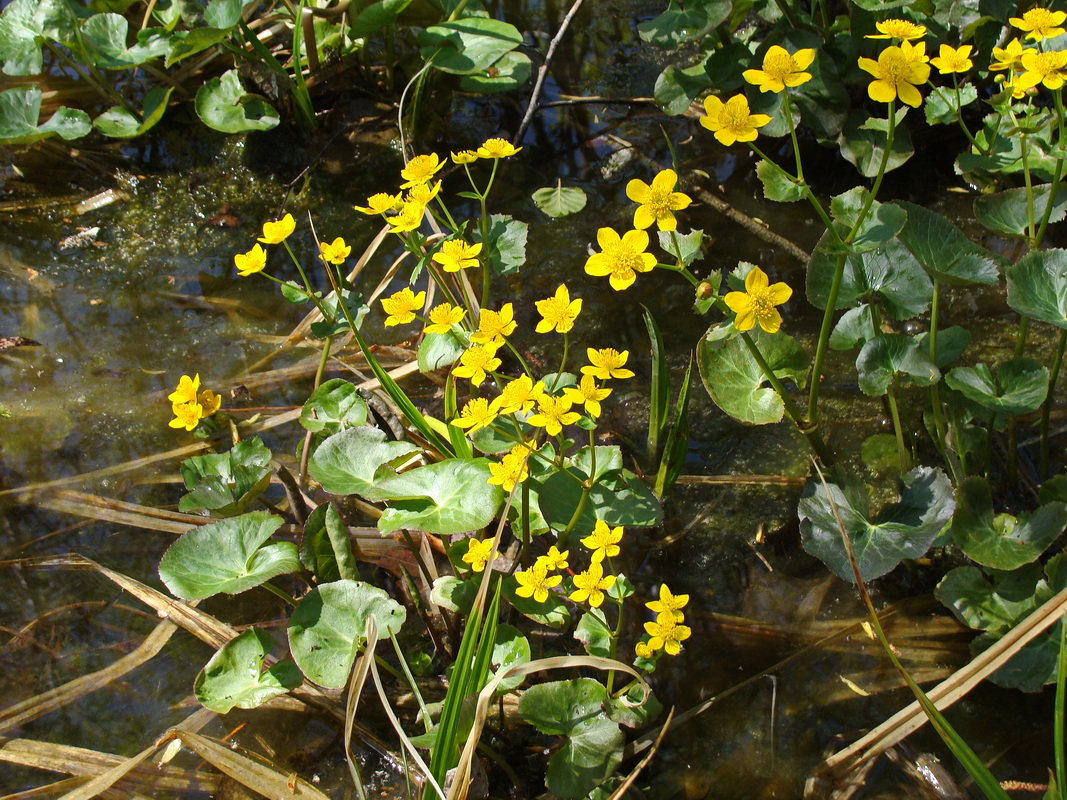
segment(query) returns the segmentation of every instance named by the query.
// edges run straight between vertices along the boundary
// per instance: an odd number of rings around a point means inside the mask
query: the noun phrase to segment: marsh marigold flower
[[[398,211],[403,203],[399,195],[393,195],[386,193],[376,193],[368,198],[366,207],[354,206],[354,210],[369,215],[378,215],[393,211]]]
[[[671,614],[676,622],[683,622],[684,615],[681,609],[685,607],[689,600],[689,594],[674,595],[665,584],[661,584],[659,592],[659,600],[646,602],[645,606],[655,613],[662,615]]]
[[[687,208],[692,202],[690,197],[683,193],[673,191],[678,179],[677,174],[671,169],[665,169],[655,176],[651,185],[634,178],[627,183],[626,192],[628,198],[639,204],[634,216],[634,227],[638,229],[646,229],[655,223],[660,230],[672,231],[677,229],[677,221],[673,212]]]
[[[973,61],[969,58],[970,52],[974,48],[970,45],[963,45],[957,49],[945,44],[940,44],[939,55],[931,59],[931,64],[938,69],[940,74],[964,73],[973,68]]]
[[[780,93],[788,87],[794,87],[804,84],[812,78],[811,74],[804,71],[815,59],[815,49],[801,49],[792,55],[781,46],[775,45],[768,49],[764,56],[762,70],[753,69],[745,70],[742,77],[750,84],[759,87],[761,92],[769,92]]]
[[[425,291],[421,291],[416,294],[407,286],[392,295],[380,301],[387,315],[384,325],[388,327],[410,323],[415,319],[416,311],[422,308],[426,295]]]
[[[458,153],[454,152],[451,153],[451,160],[458,165],[468,164],[478,160],[479,156],[476,151],[467,149],[468,150],[462,150]]]
[[[640,641],[635,644],[635,656],[644,659],[650,659],[654,656],[654,652],[646,641]]]
[[[582,375],[588,375],[601,380],[605,380],[613,378],[622,379],[633,377],[634,373],[628,369],[624,368],[629,356],[629,352],[625,350],[621,352],[611,348],[605,348],[597,350],[587,347],[587,356],[591,365],[581,367]]]
[[[864,38],[875,39],[893,39],[906,41],[923,37],[927,31],[926,26],[920,25],[907,20],[899,19],[889,19],[876,23],[876,28],[880,33],[868,35]]]
[[[499,485],[506,492],[512,492],[517,484],[524,482],[529,475],[527,461],[530,451],[526,446],[520,444],[504,455],[500,463],[490,462],[489,467],[491,475],[488,480],[488,484]]]
[[[925,61],[924,42],[913,48],[907,41],[901,46],[889,46],[881,52],[877,61],[869,58],[859,58],[858,63],[860,68],[876,78],[868,85],[868,94],[874,101],[888,103],[899,97],[902,102],[916,108],[922,103],[922,97],[916,86],[923,84],[929,79],[930,67]]]
[[[391,232],[399,234],[416,230],[420,227],[425,213],[425,205],[417,202],[404,202],[398,214],[387,218],[387,222],[390,227]]]
[[[425,183],[435,176],[444,166],[435,152],[427,155],[419,155],[412,158],[401,171],[401,177],[406,181],[400,185],[400,189],[407,189]]]
[[[439,250],[433,254],[432,260],[441,265],[445,272],[457,272],[464,268],[478,267],[478,256],[482,250],[482,243],[467,244],[463,239],[450,239],[443,242]]]
[[[498,408],[495,401],[491,403],[486,397],[477,397],[469,400],[462,410],[460,416],[452,420],[450,424],[460,428],[466,429],[468,433],[472,433],[493,423],[497,416]]]
[[[237,268],[239,276],[246,277],[252,274],[262,271],[266,265],[266,252],[262,246],[258,243],[245,253],[234,255],[234,262]]]
[[[603,602],[605,594],[616,582],[616,576],[612,575],[604,576],[601,562],[593,562],[587,570],[574,576],[573,582],[576,589],[569,596],[572,601],[577,602],[587,601],[591,607],[598,608]]]
[[[563,425],[572,425],[582,417],[578,412],[571,411],[572,402],[565,397],[542,394],[537,400],[537,412],[527,419],[527,423],[532,426],[544,428],[549,435],[554,436],[561,434]]]
[[[1022,70],[1022,57],[1027,53],[1033,53],[1037,51],[1031,48],[1024,48],[1019,39],[1013,39],[1003,48],[993,47],[992,52],[995,60],[989,64],[990,71],[1013,70]]]
[[[421,183],[414,186],[408,190],[404,197],[404,204],[415,203],[425,207],[439,194],[442,186],[442,180],[435,183]]]
[[[270,221],[263,223],[262,230],[262,235],[257,241],[267,244],[278,244],[284,241],[295,229],[295,221],[291,214],[287,213],[284,217],[276,221]]]
[[[581,310],[582,302],[580,298],[571,300],[568,289],[565,284],[560,284],[553,297],[541,300],[535,301],[535,305],[542,318],[537,324],[535,329],[537,333],[546,333],[554,331],[558,333],[566,333],[573,329],[574,323]]]
[[[584,374],[577,387],[569,387],[564,389],[564,396],[576,404],[583,405],[590,417],[596,417],[600,415],[601,411],[600,401],[611,395],[612,389],[598,387],[592,374]]]
[[[479,573],[483,571],[490,560],[494,559],[500,554],[492,551],[493,543],[493,539],[480,540],[471,538],[468,550],[462,557],[463,562],[469,564],[475,573]]]
[[[1015,78],[1014,85],[1020,90],[1024,91],[1040,84],[1051,90],[1059,89],[1064,83],[1065,76],[1064,69],[1067,65],[1067,51],[1063,50],[1043,52],[1031,52],[1023,55],[1021,61],[1024,72]]]
[[[426,326],[425,331],[429,333],[448,334],[452,326],[461,322],[467,311],[460,307],[455,307],[446,302],[434,307],[429,313],[428,318],[431,324]]]
[[[196,402],[188,402],[184,403],[175,403],[172,407],[172,412],[176,417],[169,422],[169,426],[173,428],[183,428],[187,431],[191,431],[195,429],[200,421],[204,416],[202,406]]]
[[[605,557],[610,558],[620,554],[619,544],[623,535],[623,529],[620,525],[611,529],[603,519],[597,519],[593,533],[582,539],[581,543],[592,552],[591,561],[595,563],[602,561]]]
[[[467,349],[460,358],[460,364],[453,369],[453,376],[470,379],[471,383],[476,386],[480,385],[487,378],[487,373],[495,371],[501,365],[501,360],[495,356],[499,345],[495,343],[481,345],[475,345]]]
[[[197,402],[198,395],[200,384],[200,378],[198,373],[192,378],[186,375],[181,375],[177,388],[166,398],[175,404],[190,403]]]
[[[598,230],[597,239],[602,251],[589,256],[585,265],[586,273],[595,276],[608,276],[611,287],[617,291],[625,290],[635,282],[637,272],[649,272],[656,266],[656,256],[646,252],[649,242],[648,234],[642,230],[629,231],[621,237],[612,228],[606,227]]]
[[[754,141],[757,137],[757,129],[770,122],[771,117],[764,114],[752,114],[746,97],[740,94],[730,98],[725,104],[717,96],[711,95],[704,100],[704,107],[707,115],[699,118],[700,124],[714,133],[716,139],[726,147],[738,142]]]
[[[650,638],[648,645],[653,652],[662,649],[669,655],[677,655],[681,649],[681,642],[691,637],[691,629],[684,625],[678,624],[672,616],[660,614],[655,622],[645,622],[644,627]]]
[[[1025,12],[1021,18],[1017,17],[1009,18],[1010,24],[1026,33],[1026,38],[1036,41],[1055,37],[1064,33],[1064,28],[1060,27],[1067,18],[1067,12],[1061,11],[1052,11],[1043,7],[1036,7]]]
[[[351,246],[347,245],[342,237],[338,237],[331,243],[324,242],[320,244],[320,251],[322,259],[331,264],[340,265],[347,259],[351,252]]]
[[[536,560],[535,564],[542,564],[550,571],[566,569],[569,564],[568,560],[569,550],[559,551],[556,545],[552,545],[546,554],[539,556]]]
[[[535,563],[533,567],[527,570],[516,572],[515,577],[519,585],[515,591],[517,596],[526,598],[533,597],[535,602],[542,603],[548,599],[548,590],[560,584],[563,576],[557,575],[549,576],[547,567],[540,563]]]
[[[479,321],[479,329],[470,336],[472,342],[480,344],[493,343],[502,344],[505,338],[513,333],[517,326],[513,314],[513,303],[506,303],[497,311],[482,309]]]
[[[491,159],[498,159],[512,156],[519,152],[522,148],[515,148],[512,144],[501,138],[490,138],[483,143],[477,150],[477,154],[480,158]]]
[[[202,408],[202,416],[207,417],[211,416],[217,412],[221,407],[222,397],[211,390],[205,389],[198,395],[198,400]]]
[[[779,313],[775,307],[788,301],[793,291],[787,284],[780,282],[770,285],[767,275],[758,266],[750,270],[745,279],[745,292],[731,291],[723,298],[726,304],[736,315],[734,323],[737,330],[744,331],[752,329],[757,322],[765,332],[774,333],[778,331],[782,321]]]
[[[504,385],[498,400],[500,405],[500,413],[508,414],[519,412],[527,413],[531,410],[539,397],[543,395],[545,391],[544,385],[540,380],[535,384],[528,375],[522,375]]]

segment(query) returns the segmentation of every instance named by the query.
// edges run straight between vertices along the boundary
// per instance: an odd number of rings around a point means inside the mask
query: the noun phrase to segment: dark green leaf
[[[256,130],[268,130],[277,126],[280,121],[278,114],[272,106],[260,97],[247,93],[242,86],[236,70],[230,70],[221,76],[207,81],[197,92],[195,103],[197,114],[206,125],[224,133],[238,133]]]
[[[358,13],[349,29],[349,35],[354,38],[365,38],[384,28],[388,28],[396,23],[398,15],[409,6],[412,0],[380,0],[365,7]]]
[[[531,650],[529,642],[519,630],[509,624],[499,624],[497,628],[491,659],[491,663],[497,673],[513,666],[529,663],[531,656]],[[504,679],[497,690],[497,694],[504,694],[518,687],[525,679],[523,675]]]
[[[249,628],[218,650],[197,676],[194,689],[198,701],[207,708],[221,714],[227,713],[235,707],[246,709],[254,708],[300,685],[304,679],[294,662],[283,659],[264,671],[264,660],[275,644],[270,635],[255,628]]]
[[[971,367],[957,367],[946,375],[946,384],[977,404],[993,412],[1012,416],[1033,411],[1040,407],[1046,396],[1048,388],[1048,370],[1042,365],[1028,358],[1016,358],[999,365],[996,381],[986,365],[981,363]]]
[[[854,111],[848,117],[838,141],[842,156],[856,167],[864,177],[874,177],[877,173],[883,158],[887,136],[885,132],[873,129],[866,124],[871,119],[864,111]],[[904,164],[915,152],[907,127],[897,125],[886,171],[890,171]]]
[[[489,242],[487,250],[493,270],[500,275],[509,275],[517,271],[526,262],[526,248],[528,233],[528,223],[518,221],[507,215],[495,215],[490,215],[488,236]],[[481,241],[480,234],[475,234],[474,241]]]
[[[24,88],[15,88],[0,92],[0,144],[13,145],[30,143],[57,135],[66,140],[78,138],[89,133],[92,127],[89,117],[84,111],[60,107],[44,125],[37,125],[42,99],[42,92],[36,85]]]
[[[452,366],[467,348],[460,336],[458,326],[453,325],[451,331],[443,334],[431,332],[426,334],[419,346],[417,356],[420,372],[428,372]]]
[[[937,348],[935,362],[938,368],[942,370],[960,357],[970,343],[971,335],[965,328],[955,326],[937,331]],[[926,331],[916,335],[915,339],[925,351],[929,352],[928,339],[929,335]]]
[[[435,68],[448,73],[464,75],[486,70],[505,54],[522,44],[522,34],[511,24],[485,17],[468,17],[431,26],[418,34],[418,42],[423,60],[432,63]]]
[[[524,52],[512,51],[505,54],[488,68],[485,73],[477,73],[465,75],[460,79],[460,90],[485,94],[492,94],[517,89],[528,81],[532,73],[532,62]]]
[[[637,24],[638,32],[642,40],[664,48],[673,49],[684,43],[698,40],[704,36],[713,28],[729,18],[731,7],[731,0],[707,0],[680,4],[674,0],[670,0],[668,8],[652,20]]]
[[[320,584],[332,582],[343,578],[354,580],[358,578],[358,568],[355,561],[347,528],[336,509],[330,502],[318,506],[306,520],[300,543],[300,559],[302,564],[315,575],[316,580]]]
[[[611,526],[646,527],[658,524],[663,516],[660,504],[653,493],[632,473],[626,470],[605,474],[592,488],[574,529],[575,534],[585,535],[592,532],[598,517]],[[550,526],[557,531],[565,530],[581,500],[582,487],[566,475],[556,473],[544,481],[538,497],[541,512]],[[585,481],[585,473],[572,469],[570,473]]]
[[[611,630],[608,626],[604,612],[597,608],[584,613],[580,619],[574,633],[575,638],[582,643],[586,651],[589,655],[607,658],[611,656]]]
[[[978,221],[987,228],[997,233],[1022,237],[1027,235],[1029,216],[1026,187],[1020,187],[990,194],[982,194],[974,201],[974,212]],[[1035,224],[1039,224],[1049,201],[1051,194],[1051,185],[1043,184],[1032,187]],[[1054,206],[1049,222],[1062,221],[1067,213],[1067,186],[1061,185],[1057,191]]]
[[[1006,271],[1007,297],[1009,305],[1020,314],[1067,329],[1067,250],[1051,249],[1042,251],[1030,251]]]
[[[999,279],[998,265],[1007,263],[1005,259],[995,256],[988,250],[970,241],[956,226],[939,214],[914,204],[900,201],[895,203],[908,211],[907,223],[898,236],[904,245],[933,278],[947,284],[958,285],[982,284],[995,285]]]
[[[908,319],[919,315],[929,307],[932,295],[932,282],[920,264],[899,241],[894,240],[875,251],[846,257],[842,280],[836,304],[837,309],[848,308],[876,298],[880,299],[889,313],[896,319]],[[825,234],[813,253],[806,275],[806,291],[809,302],[821,309],[825,307],[839,256],[832,255],[827,250],[829,235]]]
[[[126,109],[120,106],[113,107],[96,118],[92,125],[103,134],[112,138],[133,138],[144,134],[160,120],[166,110],[173,87],[164,88],[158,87],[145,94],[143,115],[139,118]]]
[[[954,124],[957,118],[960,106],[965,106],[977,100],[977,90],[973,85],[965,84],[959,91],[959,103],[957,103],[957,95],[955,89],[948,87],[936,87],[927,96],[923,106],[928,125],[947,124]]]
[[[240,441],[225,453],[192,457],[181,463],[181,471],[185,485],[190,492],[181,499],[178,509],[186,513],[201,510],[210,510],[221,516],[230,516],[241,513],[249,507],[267,487],[271,471],[270,464],[272,454],[259,438]]]
[[[839,319],[832,332],[829,341],[829,347],[838,350],[848,350],[860,347],[876,335],[872,311],[871,307],[866,303],[845,312]]]
[[[354,385],[342,379],[333,379],[323,383],[316,389],[305,403],[301,411],[300,423],[307,431],[318,432],[325,431],[331,434],[337,433],[344,429],[364,425],[367,419],[367,405]]]
[[[805,184],[796,182],[790,174],[776,164],[767,160],[761,160],[757,165],[756,173],[762,183],[766,199],[777,202],[795,202],[804,199],[807,195],[807,188]]]
[[[242,11],[256,0],[210,0],[204,12],[205,22],[213,28],[224,30],[228,30],[236,26],[241,17]]]
[[[653,94],[656,101],[667,115],[678,116],[684,113],[698,96],[713,85],[705,67],[702,63],[686,69],[681,69],[672,65],[667,66],[657,79]]]
[[[212,28],[197,28],[192,31],[175,33],[174,42],[165,60],[165,65],[168,69],[174,64],[188,57],[204,51],[214,46],[225,39],[230,35],[229,31]]]
[[[941,374],[928,355],[913,337],[901,334],[879,334],[864,345],[861,349],[856,361],[860,390],[870,396],[883,396],[895,379],[906,379],[920,386],[932,385],[940,380]]]
[[[884,245],[896,236],[907,222],[907,213],[897,206],[870,201],[869,209],[858,229],[852,234],[860,212],[868,203],[871,195],[866,188],[858,187],[833,198],[831,202],[831,211],[836,222],[835,228],[842,242],[852,236],[847,244],[840,243],[832,237],[828,238],[825,245],[826,252],[836,255],[840,253],[859,254],[875,250]]]
[[[703,258],[702,246],[704,238],[704,230],[693,230],[685,234],[680,234],[675,231],[657,231],[659,246],[673,257],[681,260],[683,265],[689,266],[695,261]]]

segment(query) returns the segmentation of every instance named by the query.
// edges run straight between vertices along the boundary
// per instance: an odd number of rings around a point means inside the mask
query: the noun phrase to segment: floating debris
[[[59,250],[76,249],[84,248],[95,242],[100,230],[99,226],[87,228],[79,228],[79,232],[70,236],[63,238],[59,243]]]

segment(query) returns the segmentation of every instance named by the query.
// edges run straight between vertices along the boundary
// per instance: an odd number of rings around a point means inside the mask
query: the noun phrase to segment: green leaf
[[[653,94],[656,101],[665,113],[672,116],[678,116],[684,113],[701,93],[711,88],[713,84],[703,63],[684,69],[669,65],[658,75]]]
[[[536,601],[531,597],[527,598],[519,597],[515,592],[518,587],[517,580],[512,576],[506,576],[502,584],[502,595],[517,611],[538,624],[560,630],[569,628],[571,620],[570,610],[566,601],[558,594],[550,591],[547,600],[541,603]]]
[[[667,9],[652,20],[637,24],[639,35],[643,41],[668,49],[673,49],[684,43],[699,40],[714,28],[729,18],[732,4],[729,0],[707,0],[682,4],[674,0],[670,0]]]
[[[805,184],[796,182],[790,174],[773,162],[763,159],[757,165],[756,173],[762,184],[766,199],[777,202],[795,202],[804,199],[807,195],[807,188]]]
[[[464,75],[486,70],[505,54],[522,44],[522,35],[513,25],[490,18],[478,17],[469,17],[432,26],[420,32],[417,38],[423,60],[432,64],[435,68],[448,73]]]
[[[627,469],[606,474],[592,486],[573,533],[584,535],[592,532],[598,518],[603,519],[609,526],[646,527],[658,524],[663,516],[659,502],[650,489]],[[566,529],[581,500],[582,488],[577,482],[558,472],[545,480],[538,496],[540,510],[548,524],[558,532]],[[571,473],[584,481],[587,477],[584,472],[572,468]]]
[[[929,125],[948,124],[955,124],[960,106],[968,105],[976,100],[978,96],[976,87],[970,84],[960,87],[959,96],[960,103],[957,103],[957,95],[955,89],[948,87],[936,87],[927,96],[923,105],[926,120]]]
[[[626,693],[618,697],[612,698],[607,709],[609,719],[631,728],[642,728],[648,725],[658,717],[662,711],[662,706],[653,693],[647,690],[639,684],[634,683]]]
[[[869,211],[850,242],[842,244],[832,237],[828,239],[825,246],[826,252],[836,255],[841,253],[858,254],[873,251],[884,245],[896,236],[907,222],[907,213],[898,206],[871,201]],[[869,200],[870,194],[865,187],[857,187],[831,199],[831,211],[835,220],[835,228],[843,241],[852,232],[860,212]]]
[[[668,231],[658,231],[657,234],[660,247],[672,256],[680,259],[685,266],[689,266],[695,261],[703,258],[702,246],[704,238],[704,230],[693,230],[685,234]]]
[[[332,379],[321,384],[312,394],[302,408],[299,420],[301,425],[308,431],[335,434],[345,429],[365,425],[367,418],[367,405],[354,385],[342,379]]]
[[[458,334],[461,330],[454,324],[451,331],[443,334],[430,332],[426,334],[419,346],[417,356],[420,372],[429,372],[439,369],[449,367],[455,363],[466,349],[463,341]]]
[[[27,144],[57,135],[66,140],[76,139],[89,133],[92,127],[89,117],[84,111],[62,107],[58,108],[50,119],[38,127],[38,122],[42,98],[41,90],[36,85],[24,88],[15,88],[0,92],[0,145]]]
[[[363,494],[371,488],[377,480],[394,473],[386,464],[417,451],[417,447],[409,442],[386,441],[385,433],[374,427],[356,427],[341,432],[326,439],[315,452],[309,461],[309,472],[312,478],[320,483],[324,490],[332,494]]]
[[[197,28],[190,31],[176,33],[174,41],[165,61],[165,65],[168,69],[174,64],[186,58],[209,49],[230,36],[229,30],[221,30],[214,28]]]
[[[932,282],[920,264],[899,241],[893,240],[877,250],[867,253],[847,256],[836,305],[837,309],[844,309],[878,298],[895,319],[909,319],[922,313],[929,307],[932,296]],[[827,251],[829,235],[824,234],[813,254],[806,273],[806,292],[809,302],[821,309],[825,308],[839,256],[832,255]]]
[[[348,531],[337,510],[330,502],[319,505],[311,514],[305,522],[301,539],[299,556],[302,564],[313,573],[319,584],[332,582],[343,578],[354,580],[358,578],[358,569],[354,557]]]
[[[932,385],[940,380],[941,374],[929,356],[927,351],[923,350],[913,337],[901,334],[879,334],[862,346],[856,362],[860,390],[870,396],[880,396],[885,394],[892,383],[899,378],[907,379],[920,386]]]
[[[281,660],[264,671],[264,660],[274,646],[274,641],[268,633],[254,628],[249,628],[218,650],[198,675],[194,684],[194,691],[199,702],[207,708],[221,714],[227,713],[235,707],[246,709],[254,708],[301,685],[303,677],[293,660]]]
[[[1020,187],[990,194],[983,194],[976,198],[974,205],[975,216],[980,223],[994,232],[1011,236],[1026,237],[1029,217],[1026,187]],[[1032,186],[1035,224],[1039,224],[1051,196],[1051,184]],[[1054,205],[1049,221],[1053,223],[1063,220],[1067,212],[1067,186],[1061,185],[1057,191]]]
[[[812,76],[811,80],[797,88],[795,97],[802,123],[811,128],[817,138],[833,140],[841,133],[851,107],[849,94],[840,75],[834,58],[821,40],[809,31],[794,29],[786,33],[782,41],[793,52],[802,48],[814,48],[816,53],[816,58],[806,71]],[[848,59],[842,59],[840,63],[848,63]]]
[[[507,215],[490,215],[488,235],[489,244],[486,249],[493,269],[498,275],[509,275],[516,272],[526,262],[526,247],[529,227],[527,223],[518,221]],[[481,236],[479,232],[473,237],[476,242],[481,241]]]
[[[512,51],[505,54],[488,68],[484,74],[480,72],[463,76],[460,81],[460,89],[464,91],[485,94],[492,94],[517,89],[528,81],[532,73],[532,62],[524,52]]]
[[[861,460],[877,474],[887,474],[899,468],[899,456],[896,441],[896,437],[892,434],[875,434],[865,439],[861,447]]]
[[[848,350],[860,347],[876,335],[872,310],[869,304],[863,304],[845,312],[839,319],[832,332],[829,341],[829,346],[836,350]]]
[[[406,617],[405,608],[388,596],[385,591],[370,584],[353,580],[340,580],[316,587],[300,600],[288,624],[289,643],[294,659],[308,679],[322,686],[333,688],[344,688],[356,655],[364,643],[367,619],[373,616],[377,623],[378,635],[384,638],[399,631]]]
[[[987,365],[979,363],[973,367],[957,367],[946,375],[946,384],[981,406],[993,412],[1010,416],[1031,412],[1039,408],[1047,395],[1049,375],[1047,368],[1035,361],[1021,356],[1002,363],[997,370],[997,381],[993,377]]]
[[[389,506],[378,521],[378,529],[384,534],[403,528],[448,535],[483,529],[494,520],[506,496],[500,487],[487,482],[490,475],[488,459],[470,459],[452,459],[415,468],[380,480],[364,493],[369,499],[387,501]]]
[[[970,343],[971,337],[970,331],[958,326],[937,330],[937,349],[935,362],[938,368],[942,370],[960,357]],[[928,332],[921,332],[914,337],[921,347],[928,352]]]
[[[367,6],[356,16],[349,29],[349,35],[353,38],[364,38],[372,35],[382,29],[387,28],[395,24],[400,13],[404,11],[412,0],[380,0]]]
[[[561,218],[579,212],[585,207],[587,200],[586,194],[582,189],[575,187],[562,187],[562,182],[559,178],[556,187],[545,187],[537,190],[531,195],[536,206],[547,215],[554,218]]]
[[[252,4],[256,0],[210,0],[204,12],[204,21],[214,29],[227,30],[234,28],[240,19],[243,11],[246,7]]]
[[[697,355],[701,378],[710,396],[725,413],[743,424],[758,425],[779,422],[784,416],[784,403],[772,388],[764,386],[766,379],[761,368],[740,336],[734,336],[723,342],[714,342],[711,335],[715,329],[711,328],[698,343]],[[754,328],[749,334],[769,366],[779,378],[789,378],[802,388],[806,379],[808,358],[796,340],[782,332],[771,334]]]
[[[919,205],[898,201],[895,205],[901,206],[908,212],[907,223],[899,235],[900,240],[930,275],[945,284],[958,285],[982,284],[995,285],[999,279],[998,265],[1007,263],[1005,259],[995,256],[991,252],[969,240],[957,227],[944,217]]]
[[[850,540],[864,580],[868,581],[886,574],[904,559],[921,557],[929,548],[942,528],[951,517],[955,506],[951,483],[939,468],[917,467],[903,475],[900,501],[885,507],[874,517],[870,513],[867,489],[856,478],[836,479],[825,486],[816,477],[808,481],[798,507],[802,544],[805,550],[823,561],[833,572],[846,581],[854,582],[854,575],[829,500],[832,496]]]
[[[219,77],[209,80],[198,90],[195,101],[196,112],[202,121],[211,128],[226,133],[238,133],[256,130],[268,130],[277,126],[281,120],[275,109],[261,97],[247,93],[242,86],[236,70],[230,70]]]
[[[140,119],[122,106],[115,106],[93,120],[93,126],[103,134],[112,138],[133,138],[144,134],[159,122],[166,110],[173,87],[164,88],[158,87],[147,92],[144,99],[144,109]]]
[[[491,663],[497,673],[513,666],[524,664],[529,662],[531,658],[531,647],[526,637],[516,628],[507,624],[499,624],[497,628],[491,659]],[[515,676],[502,681],[497,691],[498,694],[505,694],[515,689],[525,680],[524,676]]]
[[[884,131],[871,128],[867,123],[873,119],[865,112],[855,111],[848,116],[838,142],[842,156],[856,167],[864,177],[872,178],[877,174],[883,157],[887,136]],[[886,169],[887,173],[903,164],[915,153],[908,129],[899,124],[895,131],[893,143]],[[885,120],[872,120],[877,123]]]
[[[129,23],[123,16],[111,13],[94,14],[82,27],[80,39],[94,67],[106,69],[127,69],[166,55],[171,46],[171,35],[162,29],[149,28],[138,31],[134,45],[128,47]]]
[[[553,682],[531,686],[518,701],[521,717],[543,733],[566,736],[565,744],[550,759],[546,780],[547,788],[555,795],[566,800],[579,800],[611,776],[620,763],[624,738],[619,725],[606,717],[604,710],[610,699],[604,685],[587,678]]]
[[[186,513],[201,510],[210,510],[221,516],[230,516],[241,513],[259,497],[269,484],[271,452],[258,437],[241,441],[225,453],[192,457],[181,463],[181,471],[186,488],[191,491],[180,500],[179,510]]]
[[[1010,570],[1037,560],[1067,526],[1067,505],[1058,501],[1041,507],[1032,515],[1022,515],[1018,518],[1008,514],[995,515],[991,491],[988,481],[979,477],[968,477],[960,484],[956,492],[956,509],[952,519],[952,534],[955,541],[968,557],[983,566],[1004,570]]]
[[[1063,328],[1067,328],[1067,251],[1059,248],[1040,251],[1032,250],[1006,270],[1007,300],[1012,309],[1025,316]]]
[[[611,657],[611,630],[608,626],[603,610],[596,608],[584,613],[580,619],[574,633],[574,637],[584,646],[586,653],[592,656],[607,658]]]
[[[4,8],[0,16],[0,58],[3,62],[3,73],[8,76],[35,75],[41,72],[43,64],[41,50],[41,41],[45,39],[64,44],[73,42],[77,25],[71,6],[64,0],[15,0]]]
[[[266,512],[251,512],[241,516],[224,519],[189,531],[180,537],[166,552],[160,562],[159,573],[165,585],[175,596],[188,600],[202,599],[219,593],[236,594],[257,586],[275,576],[300,570],[300,565],[296,545],[289,542],[265,543],[282,524],[282,520]]]
[[[477,595],[480,575],[474,575],[471,579],[463,580],[453,575],[445,575],[434,580],[430,597],[432,602],[452,612],[466,615],[470,613]]]

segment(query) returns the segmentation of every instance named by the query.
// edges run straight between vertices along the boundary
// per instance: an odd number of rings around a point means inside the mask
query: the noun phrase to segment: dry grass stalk
[[[84,778],[68,778],[49,784],[44,785],[2,796],[0,800],[53,800],[61,797],[73,789],[85,784]],[[135,794],[116,788],[111,788],[100,792],[97,796],[105,800],[150,800],[143,795]]]
[[[87,493],[68,490],[62,490],[35,499],[34,505],[54,511],[89,518],[100,521],[140,528],[178,534],[186,533],[191,528],[213,521],[203,516],[159,509],[147,506],[125,502]]]

